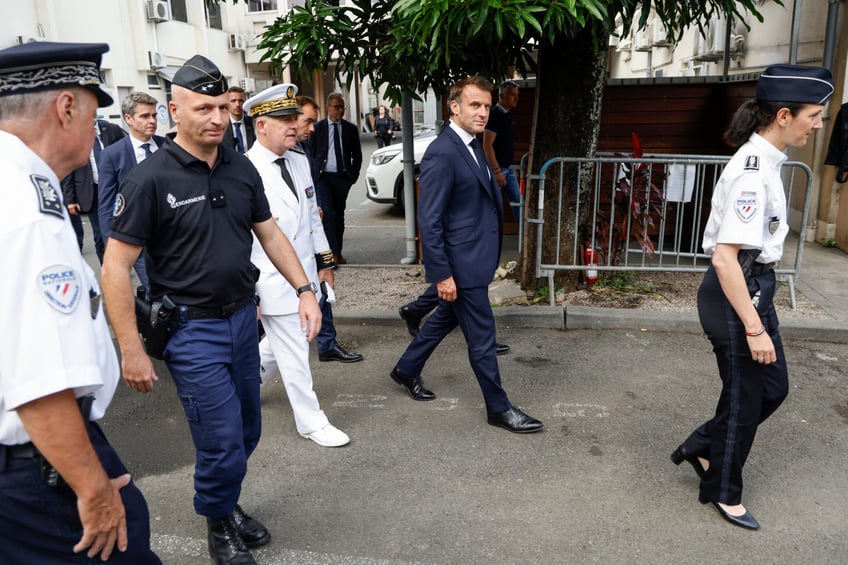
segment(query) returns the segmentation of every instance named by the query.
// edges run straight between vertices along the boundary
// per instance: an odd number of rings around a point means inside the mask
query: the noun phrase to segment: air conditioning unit
[[[672,41],[669,37],[668,32],[666,28],[659,19],[655,19],[652,25],[653,30],[652,35],[652,44],[656,47],[668,47],[672,45]]]
[[[247,92],[252,92],[250,93],[256,92],[256,83],[254,78],[248,78],[244,78],[240,79],[239,84],[240,87]]]
[[[229,40],[228,47],[229,51],[244,51],[246,47],[247,42],[245,36],[241,34],[232,33],[228,35]]]
[[[651,51],[652,47],[652,27],[648,23],[645,27],[635,32],[633,42],[633,48],[637,51]]]
[[[153,22],[162,22],[172,20],[171,8],[169,0],[146,0],[146,10],[147,20]]]
[[[705,35],[698,35],[696,43],[696,50],[693,58],[698,61],[718,61],[724,57],[724,50],[727,31],[727,21],[726,17],[718,17],[707,23],[704,29]],[[744,36],[733,34],[731,30],[730,41],[730,55],[732,56],[741,54],[744,50],[745,42]]]
[[[148,51],[150,67],[152,69],[158,69],[166,67],[166,57],[163,52],[155,51]]]

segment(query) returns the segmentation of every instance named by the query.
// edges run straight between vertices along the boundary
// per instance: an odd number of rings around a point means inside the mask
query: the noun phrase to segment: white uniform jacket
[[[0,130],[0,165],[4,186],[4,205],[0,210],[0,262],[6,267],[6,274],[0,277],[0,337],[0,444],[9,445],[26,443],[29,438],[15,410],[23,404],[70,388],[77,397],[93,393],[95,398],[90,417],[93,421],[102,417],[111,400],[120,377],[119,365],[99,297],[100,291],[93,272],[81,255],[62,197],[59,180],[43,160],[15,136]]]
[[[298,194],[298,199],[282,179],[279,165],[274,161],[280,157],[256,142],[246,155],[260,173],[273,218],[292,244],[310,281],[318,284],[316,254],[330,249],[319,213],[314,185],[307,157],[292,150],[287,151],[284,155]],[[261,272],[256,288],[260,299],[260,311],[262,315],[279,315],[297,313],[300,302],[294,289],[276,269],[254,236],[251,260]]]

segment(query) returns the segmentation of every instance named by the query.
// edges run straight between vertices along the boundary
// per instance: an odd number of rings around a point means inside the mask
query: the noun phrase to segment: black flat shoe
[[[405,323],[409,334],[414,338],[419,333],[419,329],[422,318],[416,315],[410,310],[408,306],[403,306],[398,311],[400,316]]]
[[[502,427],[514,433],[534,433],[542,430],[543,426],[542,422],[524,413],[518,408],[513,407],[506,411],[501,413],[487,413],[487,421],[490,425]]]
[[[509,352],[510,350],[510,346],[506,344],[496,343],[496,354],[499,355],[503,355]]]
[[[352,363],[361,361],[365,358],[359,353],[347,351],[339,345],[335,345],[337,346],[324,353],[319,353],[319,362],[325,362],[336,361],[344,363]]]
[[[402,374],[395,368],[390,374],[391,378],[398,384],[406,388],[413,399],[419,401],[425,401],[434,400],[436,397],[433,392],[423,387],[420,378],[412,378]]]
[[[703,479],[706,473],[706,472],[697,456],[694,456],[688,453],[682,444],[670,456],[671,460],[675,465],[679,465],[684,461],[688,462],[694,469],[699,478]]]
[[[759,529],[760,526],[756,519],[747,510],[742,516],[735,516],[728,513],[716,502],[705,498],[699,495],[699,501],[703,504],[712,503],[719,513],[724,519],[732,524],[746,529],[755,530]]]

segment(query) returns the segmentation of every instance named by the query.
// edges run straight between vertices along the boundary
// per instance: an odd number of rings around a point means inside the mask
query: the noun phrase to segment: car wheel
[[[400,207],[404,207],[404,186],[403,171],[398,176],[395,183],[395,193],[394,206]]]

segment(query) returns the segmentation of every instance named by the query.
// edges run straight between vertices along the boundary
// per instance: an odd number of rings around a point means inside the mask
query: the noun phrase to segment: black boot
[[[267,544],[270,540],[270,535],[267,529],[262,523],[246,514],[241,507],[237,504],[233,512],[232,516],[237,528],[238,533],[245,545],[249,548],[255,548]]]
[[[209,554],[218,565],[256,565],[256,562],[239,535],[238,529],[232,516],[218,519],[207,518]]]

